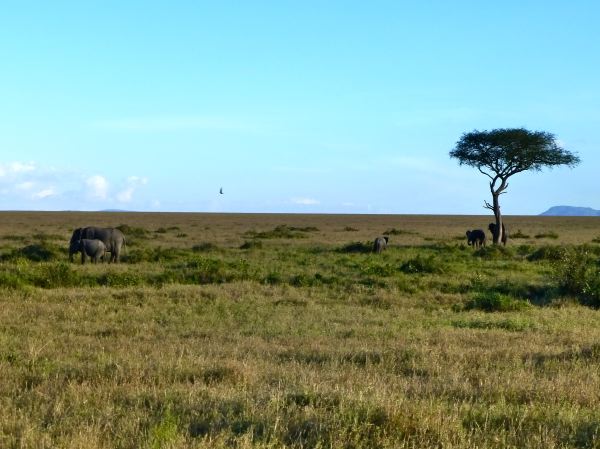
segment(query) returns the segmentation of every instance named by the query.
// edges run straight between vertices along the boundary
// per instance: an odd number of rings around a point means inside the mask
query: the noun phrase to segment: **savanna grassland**
[[[600,448],[600,218],[505,217],[511,236],[507,248],[490,246],[479,250],[466,246],[465,230],[486,227],[489,217],[457,216],[248,215],[237,214],[50,213],[0,213],[0,448],[9,448],[455,448]],[[120,227],[127,237],[127,247],[120,265],[68,263],[67,246],[73,228],[90,225]],[[390,235],[390,247],[379,256],[369,251],[374,236]]]

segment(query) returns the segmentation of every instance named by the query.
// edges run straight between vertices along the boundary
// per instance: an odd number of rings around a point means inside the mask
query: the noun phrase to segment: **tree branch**
[[[484,201],[484,208],[494,211],[494,207],[490,203],[485,200]]]

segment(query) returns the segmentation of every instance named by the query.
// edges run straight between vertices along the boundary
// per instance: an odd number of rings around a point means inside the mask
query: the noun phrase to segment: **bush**
[[[544,233],[539,233],[535,235],[535,238],[538,239],[546,238],[553,239],[558,239],[559,237],[560,236],[556,233],[552,231]]]
[[[40,243],[28,245],[22,248],[13,250],[10,254],[3,256],[3,260],[13,260],[21,258],[36,262],[48,262],[60,260],[66,258],[66,250],[59,247],[59,246],[44,241]]]
[[[191,251],[198,252],[205,252],[218,250],[218,246],[212,243],[208,242],[204,242],[193,246]]]
[[[116,229],[118,229],[127,237],[137,237],[139,238],[147,236],[150,232],[145,229],[140,227],[133,227],[126,224],[122,224],[116,227]]]
[[[562,246],[550,245],[546,245],[539,248],[529,255],[527,256],[527,260],[532,261],[544,260],[557,261],[563,258],[566,252],[566,248]]]
[[[260,249],[263,247],[263,243],[259,240],[253,240],[249,241],[245,241],[240,247],[240,249],[245,250],[256,249]]]
[[[278,225],[273,229],[269,231],[258,232],[256,231],[247,231],[245,234],[246,236],[251,238],[266,239],[287,238],[291,239],[296,238],[306,238],[306,233],[309,232],[318,231],[318,229],[314,227],[292,227],[285,225]]]
[[[514,258],[514,250],[508,247],[503,246],[499,245],[489,245],[479,249],[474,252],[474,256],[489,260]]]
[[[405,262],[400,266],[400,270],[404,273],[410,274],[425,273],[443,273],[445,270],[444,264],[438,259],[434,256],[430,256],[426,257],[419,255],[418,256]]]
[[[567,294],[571,294],[577,297],[581,303],[595,307],[600,307],[600,261],[596,259],[594,254],[585,247],[578,247],[565,251],[561,258],[554,263],[554,278],[562,292]]]
[[[382,235],[413,235],[417,234],[416,232],[412,231],[408,231],[402,230],[395,228],[391,228],[382,233],[384,234]]]
[[[500,312],[517,311],[522,310],[530,306],[528,302],[516,299],[510,296],[501,294],[496,292],[489,292],[478,295],[464,304],[464,310],[481,310],[487,312]]]
[[[530,237],[530,235],[525,234],[519,229],[516,233],[512,233],[510,236],[510,238],[515,239],[529,239]]]
[[[66,262],[58,262],[60,263],[43,265],[37,270],[33,274],[32,280],[34,285],[39,287],[46,288],[71,287],[80,285],[81,279],[77,272],[71,269],[70,265]]]
[[[371,242],[353,242],[343,246],[343,247],[339,249],[339,252],[346,253],[369,253],[372,251],[373,245]]]

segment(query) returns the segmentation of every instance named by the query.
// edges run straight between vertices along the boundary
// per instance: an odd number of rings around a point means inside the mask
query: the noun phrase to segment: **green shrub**
[[[137,272],[131,272],[112,272],[103,274],[98,280],[98,283],[101,285],[111,287],[131,287],[136,286],[143,285],[145,280],[144,277]]]
[[[432,255],[430,256],[425,256],[417,255],[416,257],[405,262],[400,266],[400,271],[404,273],[410,274],[431,273],[431,274],[438,273],[442,273],[445,271],[445,267],[443,263],[436,257]]]
[[[389,264],[368,263],[362,267],[363,274],[375,276],[382,276],[384,277],[393,275],[396,271],[396,269],[393,265]]]
[[[118,229],[127,237],[131,237],[138,238],[146,237],[149,233],[149,231],[143,228],[139,227],[133,227],[126,224],[121,224],[115,228]]]
[[[309,232],[318,231],[318,229],[314,227],[291,227],[287,225],[278,225],[273,229],[269,231],[258,232],[256,231],[247,231],[244,235],[251,238],[264,239],[269,239],[286,238],[290,239],[301,238],[306,238],[306,233]]]
[[[205,252],[214,251],[219,249],[218,246],[212,243],[208,242],[205,242],[194,245],[192,248],[192,251],[197,252]]]
[[[40,266],[32,275],[33,285],[44,288],[48,288],[71,287],[80,285],[81,279],[77,272],[75,272],[67,262],[58,262],[60,263],[45,264]]]
[[[522,310],[530,306],[528,302],[523,300],[519,300],[507,295],[502,294],[495,292],[487,292],[478,295],[465,303],[464,310],[481,310],[487,312],[500,312],[517,311]]]
[[[505,259],[509,259],[514,257],[514,250],[513,248],[500,245],[488,245],[477,250],[472,254],[476,257],[479,257],[483,259],[490,260]]]
[[[524,234],[520,229],[515,233],[510,234],[510,238],[515,239],[529,239],[530,237],[530,235]]]
[[[412,231],[401,230],[396,228],[390,228],[383,232],[383,235],[413,235],[417,234],[416,232]]]
[[[558,239],[559,237],[559,235],[553,231],[549,231],[551,232],[540,233],[536,234],[535,237],[537,239],[541,239],[545,238],[552,239]]]
[[[353,242],[348,244],[347,244],[342,247],[337,251],[344,253],[367,253],[372,252],[373,244],[369,242]]]
[[[557,261],[563,258],[567,249],[563,246],[550,245],[546,245],[537,249],[533,252],[527,256],[527,260],[531,261],[548,260],[553,261]]]
[[[554,278],[563,293],[574,295],[584,304],[596,307],[600,307],[600,260],[597,260],[595,254],[585,247],[577,247],[565,251],[561,258],[554,263]]]
[[[245,241],[240,247],[240,249],[245,250],[258,249],[262,249],[263,245],[262,241],[258,240],[252,240],[248,241]]]
[[[43,241],[39,243],[28,245],[22,248],[16,249],[7,255],[2,256],[4,260],[13,260],[21,258],[36,262],[48,262],[67,259],[66,249],[62,248],[57,245]]]

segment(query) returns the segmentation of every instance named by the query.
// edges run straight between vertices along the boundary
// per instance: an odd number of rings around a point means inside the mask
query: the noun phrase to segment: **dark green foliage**
[[[403,263],[400,267],[400,271],[407,274],[425,274],[423,273],[436,274],[443,273],[445,270],[445,264],[439,259],[433,255],[427,256],[419,255]]]
[[[457,143],[455,149],[450,152],[450,157],[458,159],[460,164],[474,167],[483,170],[487,170],[493,175],[498,175],[503,178],[507,178],[517,173],[529,170],[538,171],[547,166],[551,167],[560,165],[575,166],[580,162],[580,158],[559,146],[554,135],[548,132],[530,131],[523,128],[514,128],[512,129],[495,129],[491,131],[475,131],[463,134]]]
[[[514,258],[514,248],[497,245],[489,245],[476,250],[473,254],[474,256],[489,260],[508,259]]]
[[[250,241],[245,241],[240,247],[240,249],[245,250],[258,249],[262,249],[263,245],[262,241],[258,240],[248,240]]]
[[[205,252],[214,251],[219,249],[218,246],[213,243],[209,242],[205,242],[194,245],[192,248],[192,251],[197,252]]]
[[[244,234],[249,238],[266,239],[288,239],[307,238],[306,233],[318,231],[318,228],[314,227],[296,227],[285,225],[279,225],[269,231],[258,232],[256,231],[248,231]]]
[[[546,260],[553,261],[557,261],[563,258],[567,250],[564,246],[550,245],[546,245],[541,247],[540,247],[533,252],[527,256],[527,260],[532,261]]]
[[[524,234],[520,229],[516,232],[511,233],[510,238],[513,239],[529,239],[530,237],[530,235]]]
[[[415,235],[419,233],[412,231],[401,230],[396,228],[391,228],[382,233],[384,234],[382,235]]]
[[[489,329],[500,329],[515,332],[521,332],[535,328],[530,321],[520,318],[505,318],[498,320],[486,318],[475,318],[473,319],[458,319],[451,322],[452,326],[457,328],[478,329],[488,330]]]
[[[130,287],[142,285],[146,282],[145,281],[144,276],[135,272],[128,271],[126,272],[111,272],[103,274],[98,278],[98,284],[101,285],[111,287]]]
[[[61,260],[65,260],[67,257],[66,249],[54,244],[43,241],[39,243],[28,245],[22,248],[13,250],[12,252],[7,255],[3,255],[2,260],[13,260],[21,258],[36,262],[47,262]]]
[[[510,296],[495,292],[488,292],[486,293],[479,294],[464,304],[464,310],[481,310],[487,312],[500,312],[519,311],[531,306],[528,302],[516,299]]]
[[[574,295],[584,304],[596,307],[600,307],[600,260],[597,255],[585,247],[580,247],[572,248],[564,252],[561,258],[554,263],[554,277],[559,287],[564,293]]]
[[[353,242],[345,245],[337,251],[343,253],[368,253],[372,252],[373,246],[372,242]]]
[[[121,224],[115,228],[118,229],[127,237],[140,238],[146,237],[149,233],[149,231],[143,228],[139,227],[133,227],[126,224]]]
[[[559,238],[559,235],[556,233],[552,231],[549,232],[541,233],[536,234],[535,237],[537,239],[544,239],[542,238],[554,239],[554,240]]]

